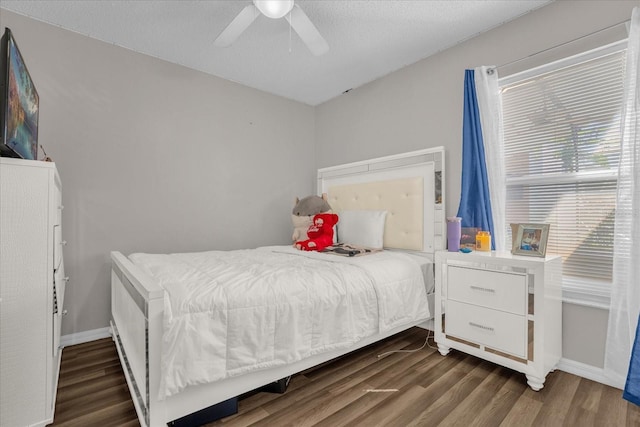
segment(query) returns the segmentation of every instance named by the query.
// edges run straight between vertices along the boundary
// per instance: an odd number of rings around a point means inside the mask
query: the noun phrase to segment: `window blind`
[[[562,255],[565,281],[589,283],[590,288],[595,281],[606,287],[610,283],[612,274],[614,219],[618,165],[620,146],[620,121],[625,61],[625,47],[617,47],[595,55],[591,53],[557,62],[518,79],[510,78],[505,84],[501,81],[503,109],[505,169],[507,192],[506,223],[546,223],[551,224],[547,252]],[[511,228],[507,227],[507,234],[511,237]]]

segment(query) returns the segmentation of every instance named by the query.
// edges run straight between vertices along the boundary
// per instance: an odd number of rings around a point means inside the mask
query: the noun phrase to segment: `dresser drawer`
[[[66,288],[67,279],[68,279],[65,275],[64,267],[64,263],[62,261],[59,266],[54,273],[54,285],[56,292],[57,299],[58,311],[62,312],[62,307],[64,303],[64,299]]]
[[[527,290],[526,275],[522,274],[453,266],[449,265],[448,269],[447,286],[448,298],[463,302],[521,315],[526,315],[526,302]]]
[[[62,212],[63,208],[62,204],[61,193],[57,187],[55,191],[54,190],[55,196],[54,204],[55,212],[55,216],[54,225],[61,225],[62,221]]]
[[[53,268],[55,272],[63,262],[63,251],[64,243],[62,240],[61,230],[61,226],[55,225],[53,228],[53,262],[54,260]]]
[[[475,343],[525,359],[527,358],[527,325],[525,317],[450,300],[446,304],[446,334]]]

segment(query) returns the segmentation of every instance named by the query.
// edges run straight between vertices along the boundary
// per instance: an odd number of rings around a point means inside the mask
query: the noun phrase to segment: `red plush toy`
[[[330,213],[321,213],[314,216],[312,225],[308,228],[307,233],[309,239],[295,242],[295,247],[301,250],[310,251],[320,251],[333,244],[333,226],[338,223],[338,215]]]

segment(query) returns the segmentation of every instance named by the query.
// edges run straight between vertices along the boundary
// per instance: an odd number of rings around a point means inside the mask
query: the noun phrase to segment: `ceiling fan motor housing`
[[[270,18],[274,19],[278,19],[283,17],[290,12],[294,5],[294,0],[253,0],[254,4],[262,14]]]

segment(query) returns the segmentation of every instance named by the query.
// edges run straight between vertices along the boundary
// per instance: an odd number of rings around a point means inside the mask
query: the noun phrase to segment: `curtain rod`
[[[549,48],[536,52],[525,57],[521,58],[487,69],[487,74],[491,75],[496,70],[531,58],[541,54],[564,46],[581,40],[586,38],[611,29],[618,26],[622,24],[628,25],[630,23],[630,19],[622,21],[579,37]],[[629,30],[627,27],[627,35]]]

